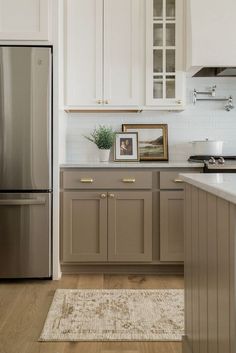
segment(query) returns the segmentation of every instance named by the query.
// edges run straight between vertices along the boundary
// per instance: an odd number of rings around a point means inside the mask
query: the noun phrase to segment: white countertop
[[[217,196],[235,204],[236,204],[236,173],[230,173],[226,174],[222,173],[215,174],[182,174],[181,172],[180,177],[184,181],[201,189]]]
[[[171,161],[167,162],[87,162],[69,163],[65,163],[60,165],[61,168],[203,168],[204,164],[202,163],[191,163],[187,161],[177,161],[179,162],[174,161]]]

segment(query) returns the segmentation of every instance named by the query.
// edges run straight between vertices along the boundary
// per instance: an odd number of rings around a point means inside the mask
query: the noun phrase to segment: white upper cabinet
[[[67,106],[96,106],[102,103],[103,97],[103,0],[65,0],[65,21],[64,25],[65,31],[65,102]]]
[[[146,107],[162,109],[183,109],[185,101],[185,78],[183,60],[183,41],[184,37],[183,32],[184,25],[183,10],[183,0],[146,0]]]
[[[50,10],[51,0],[0,0],[0,40],[49,40],[49,14]]]
[[[67,109],[96,109],[138,106],[140,97],[139,96],[140,84],[139,80],[141,52],[141,47],[139,46],[140,18],[140,0],[65,0],[65,21],[64,25],[65,29],[65,104]]]
[[[113,105],[138,105],[139,101],[140,75],[140,57],[141,53],[139,44],[140,42],[139,30],[140,26],[140,5],[139,0],[105,0],[104,3],[104,99],[106,104]]]

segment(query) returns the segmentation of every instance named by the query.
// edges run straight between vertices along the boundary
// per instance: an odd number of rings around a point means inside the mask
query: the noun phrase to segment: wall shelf
[[[64,110],[66,113],[120,113],[118,112],[125,113],[139,113],[143,111],[142,107],[123,107],[107,107],[109,106],[103,107],[79,107],[66,106],[65,105]]]

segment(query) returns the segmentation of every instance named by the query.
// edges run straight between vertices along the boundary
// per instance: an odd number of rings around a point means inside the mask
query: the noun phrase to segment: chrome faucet
[[[233,108],[234,110],[233,99],[233,98],[234,97],[230,96],[226,105],[225,106],[225,110],[228,112],[232,110]]]

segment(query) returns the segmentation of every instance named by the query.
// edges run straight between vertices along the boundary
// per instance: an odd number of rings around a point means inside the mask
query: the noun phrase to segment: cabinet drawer
[[[96,171],[91,171],[67,171],[63,172],[63,188],[66,189],[152,189],[152,172],[132,171],[108,171],[104,172]]]
[[[184,188],[184,184],[179,176],[179,174],[182,172],[180,171],[177,171],[173,172],[160,172],[160,189],[182,189]]]
[[[202,169],[200,168],[192,168],[190,169],[181,169],[174,171],[160,172],[160,189],[168,189],[172,190],[173,189],[180,190],[184,189],[184,184],[180,177],[179,176],[180,173],[202,173]]]

